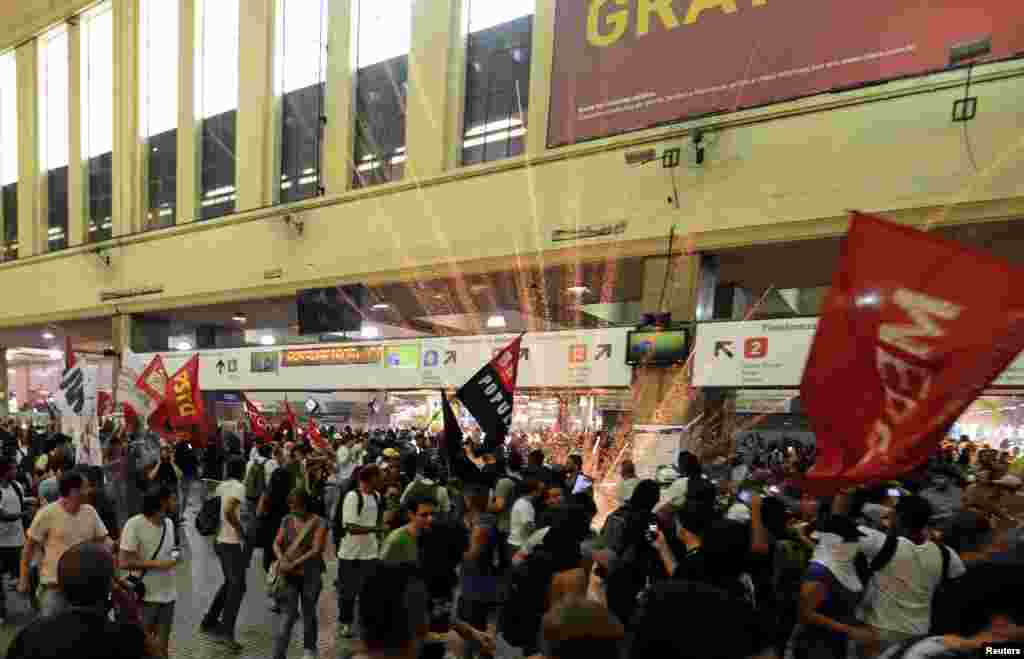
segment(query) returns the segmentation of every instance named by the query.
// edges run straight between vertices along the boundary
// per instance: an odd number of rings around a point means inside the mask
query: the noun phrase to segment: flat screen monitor
[[[347,286],[300,290],[297,295],[297,311],[300,334],[319,334],[333,332],[358,332],[362,329],[363,316],[368,298],[368,289],[362,284],[346,285]]]
[[[627,340],[626,363],[632,365],[663,365],[679,363],[687,359],[690,347],[689,330],[684,329],[642,330],[636,330],[629,332]]]

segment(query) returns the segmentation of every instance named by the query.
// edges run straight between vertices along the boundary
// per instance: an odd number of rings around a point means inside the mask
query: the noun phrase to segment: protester
[[[621,480],[616,491],[616,499],[621,506],[629,501],[636,486],[641,481],[637,478],[635,466],[632,460],[627,459],[622,461],[620,468],[620,472]]]
[[[266,487],[257,504],[255,526],[251,533],[254,546],[262,549],[264,572],[268,571],[274,559],[273,546],[277,532],[289,510],[288,497],[296,487],[294,472],[288,467],[291,463],[291,453],[283,449],[278,452],[279,468],[275,468],[269,475]]]
[[[463,555],[462,568],[461,591],[458,610],[460,618],[476,629],[486,629],[489,617],[497,605],[499,594],[499,553],[503,551],[500,535],[494,514],[488,513],[489,495],[484,485],[472,484],[464,490],[465,510],[463,522],[469,537],[469,546]],[[472,643],[467,645],[463,655],[464,659],[470,659],[476,655],[477,648]],[[411,523],[417,531],[413,538],[414,542],[424,527],[415,518]],[[410,512],[418,517],[423,509],[415,510],[410,507]]]
[[[175,605],[178,598],[176,572],[179,556],[173,545],[173,518],[177,510],[177,490],[163,484],[156,485],[144,496],[142,513],[127,520],[121,536],[119,567],[130,572],[140,580],[144,588],[144,593],[141,598],[143,605],[143,621],[146,633],[157,638],[161,657],[169,657],[169,640],[174,621]]]
[[[226,480],[217,487],[213,496],[220,498],[221,517],[214,548],[220,562],[224,579],[201,623],[201,631],[218,638],[234,651],[241,651],[244,647],[236,640],[235,631],[236,622],[247,587],[247,570],[249,559],[244,546],[244,531],[239,515],[241,504],[245,497],[245,489],[241,480],[244,476],[245,462],[243,458],[236,456],[228,459],[225,468]]]
[[[108,542],[108,531],[93,506],[82,502],[83,478],[79,473],[72,471],[62,475],[59,484],[60,500],[47,505],[38,511],[29,530],[21,559],[18,592],[28,595],[30,588],[29,569],[38,549],[42,550],[40,573],[41,584],[38,596],[42,615],[54,615],[67,606],[58,584],[57,565],[62,555],[71,547],[83,542]]]
[[[7,651],[7,659],[52,659],[56,657],[73,657],[77,659],[145,659],[162,656],[153,638],[147,638],[140,627],[111,621],[107,618],[107,609],[114,572],[115,561],[107,545],[99,543],[85,542],[72,546],[62,553],[55,568],[58,587],[70,608],[52,615],[41,617],[20,631]]]
[[[342,528],[344,532],[338,551],[337,595],[338,599],[338,634],[343,638],[351,638],[355,604],[367,575],[375,568],[379,555],[377,534],[382,530],[383,504],[376,491],[381,479],[380,469],[375,465],[366,465],[358,471],[356,489],[346,494],[342,504]]]
[[[660,501],[656,509],[655,514],[664,510],[669,512],[680,509],[685,502],[690,481],[701,477],[703,473],[699,459],[687,450],[679,453],[677,461],[680,477],[673,482],[661,495]]]
[[[46,476],[38,482],[37,488],[39,499],[47,503],[54,503],[60,497],[59,488],[59,480],[69,468],[64,452],[59,450],[54,450],[47,456],[46,465]]]
[[[284,586],[280,594],[282,613],[276,630],[274,644],[274,659],[285,659],[289,646],[294,625],[299,615],[300,603],[303,621],[303,635],[304,659],[313,659],[317,658],[318,636],[318,624],[317,609],[322,586],[322,577],[325,567],[323,556],[327,535],[327,524],[324,518],[310,512],[310,495],[302,490],[295,490],[289,498],[290,515],[285,518],[277,535],[274,545],[274,553],[277,558],[279,577],[284,579]]]
[[[6,588],[3,588],[2,579],[4,575],[18,576],[22,551],[25,544],[25,534],[24,523],[30,513],[26,503],[26,498],[20,484],[14,480],[15,466],[7,456],[0,456],[0,625],[4,625],[7,615],[7,599]]]
[[[440,482],[440,474],[436,465],[428,463],[423,465],[421,472],[405,489],[400,500],[403,505],[411,498],[421,498],[428,497],[433,499],[437,506],[438,515],[445,516],[451,514],[452,506],[447,489]]]
[[[658,522],[652,511],[658,503],[660,489],[656,481],[647,479],[638,483],[629,502],[610,515],[606,521],[602,534],[604,542],[612,555],[608,567],[608,575],[606,583],[608,606],[618,619],[628,621],[632,619],[638,595],[660,568],[655,543],[658,531]]]
[[[512,508],[510,519],[509,549],[512,555],[516,554],[524,547],[532,533],[536,530],[537,520],[537,507],[543,492],[543,483],[539,480],[531,478],[525,481],[523,485],[523,495],[517,499]]]
[[[108,497],[105,490],[103,468],[96,466],[81,467],[81,472],[83,476],[83,485],[82,492],[83,502],[92,505],[108,530],[111,538],[116,546],[121,533],[121,528],[114,502]]]
[[[408,563],[419,566],[418,541],[421,535],[431,527],[435,509],[435,502],[430,498],[409,499],[403,508],[407,516],[408,522],[402,526],[390,532],[383,544],[380,557],[381,561],[391,563]]]
[[[583,657],[590,659],[621,659],[625,640],[625,629],[620,621],[604,607],[595,602],[576,597],[572,597],[555,606],[543,618],[543,637],[546,648],[544,659],[576,659]]]

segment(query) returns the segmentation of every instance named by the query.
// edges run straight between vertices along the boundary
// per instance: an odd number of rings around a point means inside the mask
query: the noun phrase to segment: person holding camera
[[[646,588],[654,577],[660,573],[660,562],[655,545],[659,535],[658,521],[653,511],[659,500],[660,489],[656,481],[648,479],[638,483],[628,503],[609,515],[602,533],[602,541],[610,553],[606,583],[608,607],[621,620],[631,620],[637,603],[637,595]]]
[[[125,525],[121,537],[119,564],[122,569],[129,571],[128,579],[142,605],[145,632],[159,639],[160,657],[167,657],[170,632],[173,626],[175,603],[177,599],[176,570],[181,551],[174,546],[173,519],[178,507],[177,491],[165,485],[157,485],[150,489],[143,497],[143,512],[129,519]]]

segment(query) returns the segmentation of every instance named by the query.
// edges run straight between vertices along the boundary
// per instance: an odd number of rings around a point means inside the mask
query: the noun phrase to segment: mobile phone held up
[[[657,540],[659,528],[657,523],[650,523],[645,534],[645,539],[649,544],[653,544]]]
[[[750,490],[742,490],[738,492],[737,497],[738,500],[746,505],[750,505],[752,500],[753,492]]]

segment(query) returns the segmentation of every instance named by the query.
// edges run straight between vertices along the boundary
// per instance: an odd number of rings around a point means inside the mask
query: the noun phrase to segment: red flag
[[[284,406],[286,415],[286,421],[293,429],[297,429],[297,417],[286,398],[284,402]]]
[[[68,371],[76,366],[77,359],[73,351],[71,336],[65,336],[65,371]]]
[[[203,406],[199,383],[199,357],[197,353],[191,357],[174,375],[167,383],[166,388],[165,403],[169,420],[173,428],[181,428],[201,423],[203,412]]]
[[[311,420],[310,418],[307,429],[307,435],[309,438],[311,443],[317,448],[321,450],[329,450],[330,447],[327,441],[323,438],[317,425],[312,418]]]
[[[136,381],[135,386],[153,400],[158,406],[163,403],[166,393],[168,378],[167,372],[160,355],[156,355],[145,368]]]
[[[456,396],[474,417],[487,435],[486,440],[487,447],[492,448],[503,443],[511,424],[522,338],[522,334],[501,350],[462,387],[457,391]]]
[[[97,392],[97,416],[103,418],[114,411],[114,402],[110,393],[102,390]]]
[[[955,242],[866,215],[854,214],[833,284],[826,299],[801,386],[801,398],[808,411],[816,438],[818,460],[807,476],[807,485],[823,494],[850,485],[899,477],[926,461],[948,429],[972,401],[1010,364],[1024,346],[1024,272],[991,256],[964,247]]]
[[[130,403],[123,403],[121,404],[124,416],[125,424],[130,431],[135,431],[138,427],[138,412]]]
[[[261,441],[271,441],[273,437],[273,433],[270,424],[262,413],[243,393],[242,398],[244,405],[246,414],[253,432]]]

